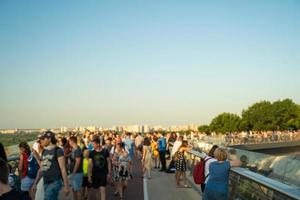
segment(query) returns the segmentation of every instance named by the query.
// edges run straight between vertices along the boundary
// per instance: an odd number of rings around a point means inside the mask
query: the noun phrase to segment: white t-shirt
[[[176,140],[174,143],[173,148],[172,146],[171,156],[173,156],[182,144],[182,141],[180,141]]]
[[[206,160],[205,165],[205,172],[204,170],[205,178],[207,175],[206,181],[205,179],[205,184],[206,184],[209,178],[209,174],[208,176],[209,172],[209,167],[211,163],[217,161],[216,159],[209,156],[206,156],[205,159]]]
[[[143,143],[144,138],[140,135],[138,135],[135,139],[135,146],[137,147]]]

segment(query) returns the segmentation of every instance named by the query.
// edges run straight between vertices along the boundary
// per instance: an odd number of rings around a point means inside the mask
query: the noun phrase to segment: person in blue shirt
[[[217,161],[211,163],[209,167],[210,177],[207,182],[205,188],[203,198],[203,200],[227,200],[228,198],[228,189],[229,173],[230,167],[236,167],[241,166],[241,162],[237,160],[233,161],[227,161],[227,152],[222,148],[217,148],[214,153],[214,156]]]
[[[133,170],[132,166],[132,162],[134,155],[134,145],[135,147],[133,140],[131,138],[131,133],[128,132],[124,135],[126,135],[125,140],[124,138],[123,142],[125,145],[125,149],[128,153],[129,159],[130,157],[130,162],[129,173],[130,173],[129,177],[132,178],[132,170]]]
[[[160,171],[166,171],[166,146],[167,148],[166,138],[164,137],[164,133],[159,133],[160,138],[159,138],[157,142],[158,144],[159,158],[160,156],[161,166],[162,166]]]
[[[130,139],[131,135],[130,133],[126,133],[126,136],[124,140],[123,141],[124,145],[125,143],[125,148],[128,152],[130,158],[132,161],[134,154],[134,144],[133,140]]]

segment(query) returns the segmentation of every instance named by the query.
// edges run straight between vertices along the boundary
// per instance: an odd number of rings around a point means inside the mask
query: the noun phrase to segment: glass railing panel
[[[293,200],[294,198],[289,197],[270,188],[264,186],[250,179],[248,179],[236,173],[232,172],[230,174],[229,188],[230,200]]]
[[[299,188],[292,187],[275,180],[263,176],[257,173],[252,172],[246,168],[232,168],[229,178],[230,185],[229,188],[229,193],[230,199],[235,200],[285,200],[300,199],[300,192]],[[190,150],[186,155],[187,167],[189,171],[188,176],[192,176],[192,174],[195,164],[200,161],[200,159],[204,157],[204,154],[194,150]],[[299,176],[294,179],[298,180]]]
[[[262,175],[279,181],[297,188],[300,188],[300,154],[296,153],[288,155],[275,156],[256,152],[244,150],[239,149],[227,148],[229,155],[229,159],[235,160],[237,159],[242,161],[243,165],[242,167],[248,168],[251,171],[258,173]],[[212,147],[212,143],[210,143],[203,141],[191,141],[191,143],[194,148],[194,150],[207,153],[210,149]]]

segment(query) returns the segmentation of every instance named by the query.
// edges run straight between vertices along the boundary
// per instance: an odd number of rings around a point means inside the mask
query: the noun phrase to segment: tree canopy
[[[241,119],[238,115],[229,113],[222,113],[213,119],[210,124],[210,130],[215,132],[222,133],[231,132],[235,132],[239,130],[239,126]]]
[[[212,132],[223,133],[241,131],[246,131],[253,130],[258,131],[281,130],[296,130],[300,129],[300,105],[296,104],[290,99],[286,99],[282,100],[279,100],[272,103],[269,101],[261,101],[253,104],[246,109],[241,112],[241,118],[239,115],[230,113],[224,113],[220,114],[214,118],[209,125],[202,125],[197,129],[201,132],[206,132],[204,133]]]

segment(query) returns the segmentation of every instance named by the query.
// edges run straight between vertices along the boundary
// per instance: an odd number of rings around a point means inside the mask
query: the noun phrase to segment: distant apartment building
[[[95,132],[96,130],[96,126],[88,126],[86,129],[90,131]]]
[[[80,131],[78,132],[86,132],[84,131],[88,130],[92,132],[96,132],[94,131],[100,130],[101,132],[102,128],[101,126],[99,129],[95,126],[86,126],[86,127],[84,126],[80,126],[78,130]]]
[[[122,130],[124,131],[136,133],[140,132],[142,130],[141,127],[142,126],[136,125],[125,125],[127,126],[122,126]]]
[[[189,126],[187,125],[173,125],[170,127],[170,131],[176,132],[179,131],[184,131],[189,130]]]
[[[18,129],[2,129],[4,130],[0,130],[0,133],[3,134],[13,134],[17,133]]]
[[[152,130],[151,129],[149,125],[145,125],[144,124],[142,133],[148,133]]]
[[[68,128],[66,127],[61,127],[60,132],[63,133],[67,132],[68,130]]]
[[[159,125],[155,125],[155,127],[154,125],[152,129],[154,130],[152,131],[160,131],[164,130],[163,126]]]
[[[189,126],[189,130],[195,131],[199,131],[198,130],[199,125],[191,124]]]
[[[43,128],[41,129],[40,130],[41,133],[47,131],[48,129]]]

